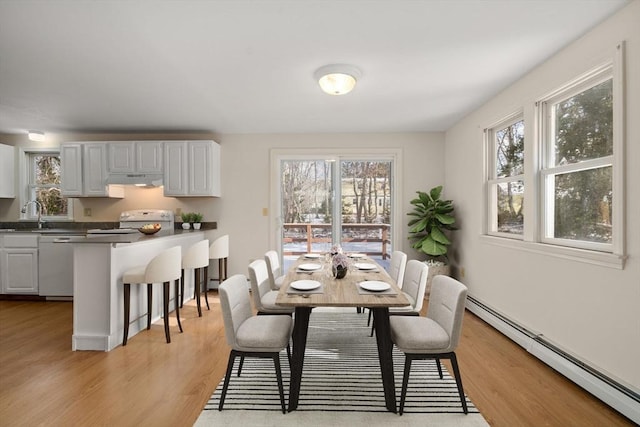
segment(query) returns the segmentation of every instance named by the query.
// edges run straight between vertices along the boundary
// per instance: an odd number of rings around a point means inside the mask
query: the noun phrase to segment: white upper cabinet
[[[106,165],[106,144],[98,142],[94,143],[65,143],[60,145],[61,167],[61,188],[63,196],[72,197],[109,197],[120,198],[124,197],[124,190],[122,186],[106,185],[107,170]]]
[[[66,143],[60,145],[61,171],[61,192],[63,196],[70,197],[78,197],[83,196],[82,160],[82,146],[78,143]]]
[[[221,196],[220,173],[220,145],[213,141],[167,141],[165,145],[164,178],[164,196],[181,197],[212,196],[217,197]]]
[[[15,198],[15,151],[14,147],[2,144],[0,144],[0,198]]]
[[[163,156],[162,141],[128,141],[124,142],[108,142],[108,169],[109,173],[162,173],[163,164],[162,160]]]

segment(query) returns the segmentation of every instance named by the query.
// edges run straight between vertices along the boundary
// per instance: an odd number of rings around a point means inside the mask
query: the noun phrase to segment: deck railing
[[[331,244],[332,240],[331,234],[332,224],[294,223],[284,223],[283,252],[284,255],[298,255],[311,252],[313,251],[313,244]],[[390,224],[376,224],[354,223],[352,224],[342,224],[342,246],[348,248],[349,243],[374,243],[377,245],[365,245],[367,249],[357,251],[373,256],[379,256],[384,260],[391,256],[388,252],[390,242]],[[299,243],[306,243],[305,249],[301,250]]]

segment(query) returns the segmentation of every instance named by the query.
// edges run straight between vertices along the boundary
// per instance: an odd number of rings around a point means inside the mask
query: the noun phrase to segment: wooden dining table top
[[[283,282],[276,300],[276,304],[285,307],[320,307],[324,306],[339,307],[400,307],[410,305],[409,301],[383,267],[374,260],[368,257],[351,260],[351,264],[345,278],[339,279],[333,278],[331,271],[331,260],[323,255],[317,259],[307,259],[303,254],[289,269]],[[323,293],[316,293],[293,294],[288,292],[292,282],[298,280],[312,280],[321,282]],[[378,281],[388,283],[395,294],[371,292],[364,294],[359,291],[359,283],[366,281]],[[311,272],[299,272],[298,267],[305,263],[322,265],[319,270]],[[377,269],[373,271],[360,270],[354,266],[356,262],[375,264]]]

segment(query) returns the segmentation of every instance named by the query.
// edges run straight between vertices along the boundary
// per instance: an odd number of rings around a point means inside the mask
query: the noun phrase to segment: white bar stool
[[[224,235],[214,240],[209,249],[209,260],[218,260],[218,266],[219,276],[217,280],[219,284],[227,279],[227,262],[229,254],[229,235]]]
[[[184,289],[185,269],[194,269],[194,297],[197,303],[198,316],[202,317],[201,303],[200,301],[202,290],[201,284],[204,283],[204,292],[207,310],[210,310],[207,293],[207,285],[209,258],[209,240],[205,239],[191,246],[185,253],[182,258],[180,306],[182,309],[184,297]],[[204,282],[202,278],[202,272],[204,269]]]
[[[130,320],[130,288],[131,284],[147,284],[147,330],[149,330],[151,325],[152,297],[152,283],[163,283],[163,310],[165,334],[167,343],[171,343],[168,320],[169,312],[169,285],[170,281],[174,281],[175,285],[176,301],[175,307],[178,324],[181,333],[182,329],[179,313],[179,307],[177,298],[179,285],[178,281],[181,275],[181,247],[177,246],[165,250],[156,256],[145,266],[135,267],[125,272],[123,276],[124,292],[124,321],[123,346],[127,344],[128,335]]]

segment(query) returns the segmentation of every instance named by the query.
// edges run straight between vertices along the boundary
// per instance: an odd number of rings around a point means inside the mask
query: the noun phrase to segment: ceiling
[[[223,0],[124,1],[0,0],[0,133],[23,133],[30,129],[51,132],[169,132],[256,133],[395,132],[444,131],[541,62],[628,3],[624,0]],[[323,94],[313,76],[317,68],[332,63],[348,63],[360,68],[362,75],[354,91],[341,97]]]

